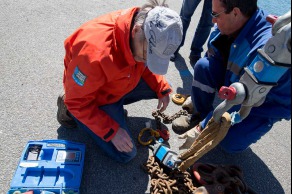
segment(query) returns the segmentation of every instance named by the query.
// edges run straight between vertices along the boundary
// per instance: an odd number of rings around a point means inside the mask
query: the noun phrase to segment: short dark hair
[[[220,0],[220,1],[226,9],[226,13],[230,13],[235,7],[239,8],[244,15],[248,17],[251,17],[256,11],[258,9],[257,0]]]

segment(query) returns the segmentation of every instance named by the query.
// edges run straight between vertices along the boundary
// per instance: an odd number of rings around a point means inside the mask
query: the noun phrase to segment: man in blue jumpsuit
[[[188,117],[181,117],[173,122],[173,129],[182,133],[189,130],[198,124],[202,120],[200,127],[195,129],[204,129],[209,119],[212,115],[215,93],[223,86],[229,86],[233,83],[239,81],[239,79],[244,72],[244,67],[250,64],[257,54],[257,50],[263,47],[268,40],[272,35],[272,25],[266,21],[267,14],[257,6],[257,0],[212,0],[212,10],[213,22],[217,24],[215,31],[211,33],[206,56],[198,61],[194,68],[194,78],[192,88],[192,101],[194,105],[194,114]],[[273,87],[267,96],[265,102],[259,107],[253,107],[248,117],[238,124],[233,125],[225,138],[220,144],[223,149],[229,153],[234,153],[242,151],[248,148],[251,144],[256,142],[272,128],[273,124],[284,119],[288,120],[291,119],[291,69],[282,77],[279,81],[277,86]],[[239,111],[240,106],[235,106],[229,112]]]

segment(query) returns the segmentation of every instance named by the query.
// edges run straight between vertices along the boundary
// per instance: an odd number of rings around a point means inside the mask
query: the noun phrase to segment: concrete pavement
[[[123,0],[118,1],[86,0],[63,1],[55,0],[36,0],[32,1],[26,0],[0,0],[0,87],[0,193],[6,193],[10,186],[10,183],[24,147],[29,140],[53,139],[65,139],[85,143],[87,147],[83,177],[80,190],[82,194],[136,194],[149,193],[149,177],[140,169],[140,165],[147,161],[149,154],[148,149],[138,145],[138,155],[133,161],[126,165],[116,163],[105,156],[85,132],[78,130],[66,130],[60,127],[56,119],[56,102],[58,94],[62,91],[62,80],[64,51],[63,44],[64,39],[83,23],[102,14],[119,9],[142,5],[146,1],[140,0],[129,1]],[[282,121],[274,126],[272,130],[257,143],[244,153],[235,155],[228,155],[217,148],[203,157],[200,161],[220,164],[237,164],[243,169],[245,178],[248,184],[260,194],[281,193],[291,193],[291,121]],[[201,4],[193,17],[192,23],[187,35],[185,45],[180,51],[181,56],[176,63],[171,63],[167,77],[171,82],[176,93],[189,93],[192,81],[192,69],[189,64],[188,57],[191,40],[200,15]],[[133,131],[133,135],[137,137],[139,130],[143,128],[146,121],[154,118],[150,115],[157,105],[157,100],[151,100],[136,103],[126,107],[129,113],[129,126]],[[171,133],[170,144],[173,150],[178,152],[178,147],[182,142],[178,140],[176,134]],[[168,0],[169,7],[179,12],[182,1]],[[181,108],[171,102],[166,114],[173,114]]]

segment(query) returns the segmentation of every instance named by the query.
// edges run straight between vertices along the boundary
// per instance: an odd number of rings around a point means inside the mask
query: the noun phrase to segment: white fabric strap
[[[216,89],[209,86],[201,83],[195,80],[193,80],[192,86],[195,87],[196,87],[205,92],[210,93],[215,93],[216,91]]]

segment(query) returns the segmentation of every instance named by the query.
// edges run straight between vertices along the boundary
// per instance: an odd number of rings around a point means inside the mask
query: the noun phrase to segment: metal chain
[[[151,186],[150,190],[151,194],[191,194],[197,188],[193,184],[190,173],[186,172],[188,171],[182,172],[177,170],[171,171],[168,173],[164,172],[164,168],[160,166],[158,162],[156,162],[154,156],[150,156],[146,164],[142,165],[143,170],[150,175],[151,179]],[[183,115],[187,116],[188,112],[185,110],[181,110],[173,115],[169,116],[163,113],[158,110],[152,112],[152,116],[155,118],[157,130],[162,130],[161,117],[164,124],[171,124],[173,120],[178,118]]]
[[[177,119],[178,118],[183,115],[186,116],[188,115],[188,112],[185,110],[181,110],[173,115],[171,116],[169,116],[159,110],[157,110],[152,112],[152,116],[155,118],[156,124],[157,129],[161,129],[161,118],[163,119],[163,123],[166,124],[171,124],[173,120]]]
[[[182,172],[177,170],[173,170],[171,171],[168,169],[171,172],[164,172],[164,168],[160,166],[158,162],[155,161],[155,157],[154,156],[150,156],[146,164],[143,164],[142,167],[143,170],[150,175],[151,179],[151,184],[150,193],[153,194],[191,194],[198,188],[193,185],[193,182],[190,173],[186,171]]]

